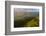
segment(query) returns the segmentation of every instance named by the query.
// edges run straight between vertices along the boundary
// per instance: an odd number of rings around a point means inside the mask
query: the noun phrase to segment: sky
[[[21,11],[26,12],[39,12],[39,9],[29,8],[15,8],[15,11],[18,12],[23,12]]]

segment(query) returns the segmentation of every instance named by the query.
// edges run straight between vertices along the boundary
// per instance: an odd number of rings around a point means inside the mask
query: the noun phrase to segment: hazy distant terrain
[[[33,10],[29,10],[19,9],[15,9],[14,18],[14,27],[38,27],[39,25],[39,11],[36,9],[35,9],[32,11]],[[36,11],[34,11],[34,10],[35,10]]]

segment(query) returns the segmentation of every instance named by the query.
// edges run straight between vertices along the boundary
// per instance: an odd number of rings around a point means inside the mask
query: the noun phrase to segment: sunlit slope
[[[30,27],[40,26],[39,25],[39,16],[36,17],[31,20],[27,22],[25,26]]]
[[[14,26],[17,27],[38,27],[39,25],[39,16],[35,16],[37,17],[32,17],[28,18],[30,17],[20,20],[18,20],[14,21]]]

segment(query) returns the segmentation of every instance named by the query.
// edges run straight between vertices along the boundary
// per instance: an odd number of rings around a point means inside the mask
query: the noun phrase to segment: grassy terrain
[[[36,17],[34,18],[28,22],[26,24],[27,27],[38,27],[39,25],[39,17]]]
[[[37,17],[27,17],[21,20],[14,20],[14,27],[38,27],[39,25],[39,16],[35,16]]]

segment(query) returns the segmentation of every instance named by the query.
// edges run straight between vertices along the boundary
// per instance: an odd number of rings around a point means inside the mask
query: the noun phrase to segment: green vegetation
[[[27,17],[23,19],[14,21],[14,27],[38,27],[39,25],[39,16],[35,16],[37,17],[28,17],[27,19]]]
[[[25,24],[28,24],[25,26],[30,27],[38,27],[39,25],[39,17],[36,17],[34,18]]]

